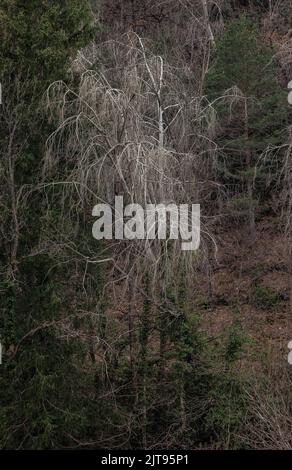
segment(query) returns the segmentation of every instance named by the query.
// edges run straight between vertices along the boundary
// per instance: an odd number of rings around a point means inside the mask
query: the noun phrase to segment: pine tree
[[[273,173],[273,166],[276,162],[268,161],[257,173],[257,185],[254,189],[255,169],[260,157],[267,149],[281,145],[285,137],[285,128],[288,124],[289,111],[287,105],[286,93],[281,87],[277,80],[277,72],[274,60],[274,51],[260,37],[256,28],[248,18],[244,16],[238,20],[232,21],[218,42],[214,64],[207,75],[206,86],[206,92],[209,100],[213,102],[218,115],[217,141],[220,146],[222,179],[229,187],[241,214],[243,208],[248,216],[250,231],[254,235],[255,225],[255,207],[266,182],[267,174]]]
[[[42,112],[42,98],[50,81],[65,79],[70,58],[76,54],[78,48],[88,43],[94,31],[94,24],[89,2],[82,0],[50,0],[40,2],[36,0],[2,0],[0,8],[0,56],[3,102],[1,107],[0,142],[2,153],[0,168],[0,181],[2,189],[0,209],[1,223],[0,255],[1,259],[0,290],[0,336],[4,351],[0,382],[0,447],[5,448],[20,448],[39,449],[60,447],[72,441],[72,437],[82,430],[86,419],[79,393],[84,374],[78,373],[78,364],[82,358],[81,346],[77,341],[61,339],[57,326],[61,323],[69,301],[61,281],[67,277],[63,270],[55,269],[56,259],[49,252],[39,250],[38,243],[42,232],[43,200],[38,187],[45,141],[50,131],[49,125]]]
[[[71,0],[57,1],[45,0],[41,2],[34,0],[28,0],[24,2],[20,0],[2,0],[0,8],[0,54],[2,73],[16,74],[23,70],[30,77],[38,78],[43,86],[50,81],[64,78],[64,73],[70,57],[77,49],[88,43],[92,36],[94,23],[89,1]]]

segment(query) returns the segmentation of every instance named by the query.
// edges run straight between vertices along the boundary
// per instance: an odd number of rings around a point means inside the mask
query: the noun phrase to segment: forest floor
[[[236,317],[239,322],[243,331],[250,339],[248,351],[251,354],[267,351],[284,358],[288,353],[287,344],[292,338],[292,318],[290,301],[291,279],[289,268],[289,240],[281,234],[278,225],[279,220],[275,218],[263,219],[258,225],[256,237],[253,243],[249,240],[243,228],[222,233],[215,238],[218,245],[217,261],[210,279],[209,287],[205,285],[202,279],[198,282],[196,287],[201,293],[201,297],[198,303],[199,313],[202,319],[202,328],[213,336],[219,335],[231,325]],[[211,302],[206,301],[211,286]]]

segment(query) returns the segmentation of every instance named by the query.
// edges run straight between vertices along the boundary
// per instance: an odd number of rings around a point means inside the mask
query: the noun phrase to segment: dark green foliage
[[[83,1],[77,0],[46,0],[41,2],[37,0],[2,0],[0,8],[0,58],[2,71],[10,73],[14,67],[14,74],[22,72],[30,76],[37,76],[39,81],[46,82],[63,78],[66,65],[71,54],[81,47],[87,44],[92,36],[93,28],[93,21],[90,8],[90,4],[87,0]]]
[[[42,97],[51,80],[65,79],[70,58],[75,54],[78,48],[88,43],[93,31],[93,19],[91,15],[89,2],[76,0],[55,1],[15,0],[2,0],[0,7],[0,77],[3,93],[0,123],[0,143],[3,154],[0,167],[1,197],[1,230],[5,237],[1,236],[0,317],[0,336],[4,351],[0,382],[1,417],[0,432],[0,447],[37,449],[56,448],[68,445],[86,425],[86,416],[81,390],[87,385],[89,391],[92,380],[82,370],[80,364],[84,357],[84,348],[77,338],[69,338],[65,332],[62,338],[62,328],[73,321],[73,313],[70,309],[70,295],[63,287],[70,282],[70,270],[65,270],[57,256],[48,249],[40,249],[41,241],[52,235],[49,223],[42,231],[42,219],[48,216],[47,205],[51,195],[46,195],[38,188],[41,178],[42,156],[44,152],[44,143],[50,132],[50,127],[42,111]],[[61,216],[60,207],[56,207],[55,222]]]
[[[262,40],[254,23],[245,16],[231,22],[229,26],[218,41],[213,65],[208,73],[206,83],[206,93],[209,100],[214,102],[214,106],[220,120],[220,126],[217,130],[217,141],[221,149],[220,171],[222,180],[228,187],[231,195],[242,198],[249,197],[253,193],[252,200],[247,202],[247,208],[256,204],[257,200],[268,195],[266,189],[267,185],[276,175],[281,157],[281,152],[270,152],[266,159],[261,158],[267,150],[271,151],[285,141],[286,130],[291,118],[291,111],[287,104],[287,93],[281,87],[277,79],[277,70],[275,62],[273,49]],[[244,195],[245,187],[255,188],[249,191],[250,195]]]
[[[0,382],[2,414],[0,433],[0,446],[6,448],[13,448],[17,447],[35,449],[57,448],[70,442],[70,438],[65,436],[83,428],[86,423],[80,391],[81,375],[78,371],[82,348],[76,338],[64,342],[58,335],[58,323],[61,319],[61,307],[62,299],[58,290],[58,278],[47,277],[48,260],[40,257],[38,260],[22,266],[23,293],[15,293],[14,309],[10,304],[9,314],[11,322],[5,321],[1,332],[7,346],[10,342],[10,350],[4,356]],[[85,373],[82,381],[87,381]],[[27,276],[28,282],[24,283]]]
[[[269,288],[257,284],[253,287],[251,295],[251,304],[257,308],[267,310],[272,309],[279,301],[279,296],[276,292]]]
[[[216,441],[218,447],[224,448],[228,440],[228,447],[236,447],[236,439],[234,435],[241,426],[246,407],[244,392],[244,380],[239,378],[235,373],[237,362],[241,357],[243,336],[238,325],[231,328],[228,339],[220,338],[214,344],[209,342],[208,338],[200,331],[197,317],[188,319],[183,315],[178,315],[176,319],[164,317],[166,331],[163,339],[165,346],[163,365],[160,358],[156,355],[152,344],[145,343],[144,328],[141,324],[141,354],[137,359],[133,369],[125,350],[116,358],[107,361],[107,376],[102,380],[102,369],[98,367],[96,387],[97,396],[107,395],[106,402],[87,403],[89,407],[95,408],[95,432],[103,431],[103,437],[109,448],[116,446],[126,448],[142,448],[155,446],[158,441],[162,447],[175,448],[196,448],[202,446],[207,446]],[[157,331],[152,322],[151,335],[152,339]],[[126,442],[121,435],[121,431],[128,436]],[[115,383],[115,392],[110,386]],[[151,323],[148,317],[148,328]]]

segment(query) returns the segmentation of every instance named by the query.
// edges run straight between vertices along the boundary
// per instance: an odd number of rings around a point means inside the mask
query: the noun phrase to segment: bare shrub
[[[255,449],[288,450],[292,450],[292,424],[291,405],[292,401],[291,390],[291,371],[285,366],[278,364],[278,368],[273,364],[265,377],[259,380],[253,388],[247,392],[249,404],[249,413],[247,418],[248,426],[244,435],[243,441]]]

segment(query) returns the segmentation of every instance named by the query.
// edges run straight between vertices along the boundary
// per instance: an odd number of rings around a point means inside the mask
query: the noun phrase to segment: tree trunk
[[[215,41],[211,26],[210,24],[209,17],[208,9],[207,0],[202,0],[202,4],[204,13],[204,17],[210,41],[212,46],[215,47]]]

